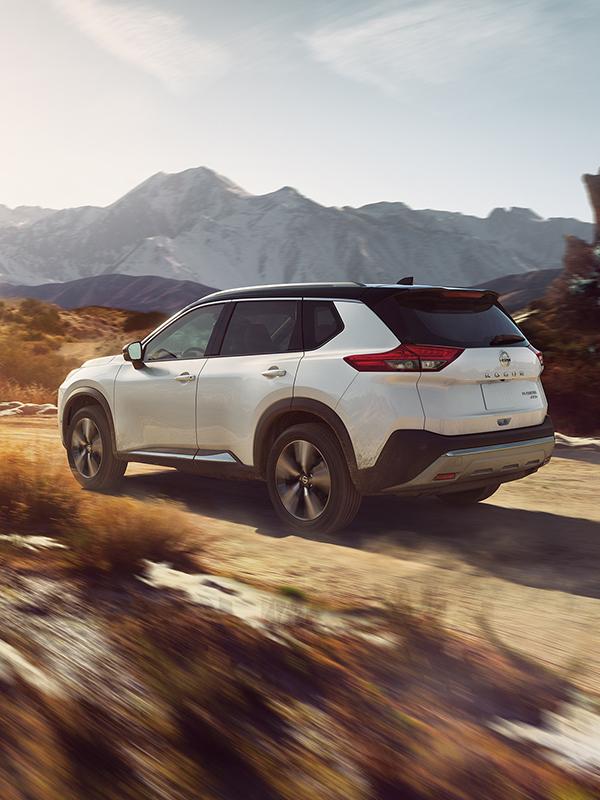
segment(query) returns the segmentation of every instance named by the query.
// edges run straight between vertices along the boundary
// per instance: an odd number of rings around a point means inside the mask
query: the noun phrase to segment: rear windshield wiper
[[[523,336],[516,334],[500,334],[495,336],[490,340],[489,345],[495,345],[515,343],[525,341],[525,339]]]

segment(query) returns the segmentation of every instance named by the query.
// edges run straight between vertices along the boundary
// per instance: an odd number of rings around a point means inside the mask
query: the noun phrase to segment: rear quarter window
[[[313,301],[305,300],[303,304],[303,328],[304,350],[310,350],[317,349],[340,333],[344,327],[340,316],[333,302],[327,301]]]
[[[466,348],[506,345],[515,346],[528,346],[526,339],[517,326],[490,294],[479,298],[464,298],[407,291],[385,298],[374,305],[373,309],[399,340],[404,343],[444,345]]]

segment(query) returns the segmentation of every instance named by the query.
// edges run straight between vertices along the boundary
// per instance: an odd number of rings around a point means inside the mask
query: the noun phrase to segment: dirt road
[[[373,607],[392,600],[407,599],[413,603],[440,602],[447,625],[493,640],[499,646],[568,673],[578,686],[600,692],[600,529],[600,453],[559,450],[551,463],[536,475],[505,486],[489,500],[472,509],[457,511],[431,499],[409,501],[391,497],[366,499],[351,529],[338,536],[306,538],[284,532],[270,508],[265,488],[259,484],[218,481],[140,465],[129,466],[121,492],[137,496],[163,496],[182,503],[210,543],[203,560],[210,570],[269,587],[294,586],[313,600],[348,608]],[[13,419],[0,421],[0,436],[30,446],[35,442],[63,458],[55,427],[50,420]]]

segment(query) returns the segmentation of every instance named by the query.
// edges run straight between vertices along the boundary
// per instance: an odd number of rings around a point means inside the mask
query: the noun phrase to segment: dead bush
[[[43,457],[40,451],[28,454],[14,447],[2,449],[0,476],[0,527],[9,533],[35,534],[45,532],[52,535],[59,534],[69,527],[77,510],[81,495],[73,488],[67,469]]]
[[[0,402],[12,401],[17,400],[27,403],[35,403],[40,404],[49,402],[56,403],[56,392],[36,383],[23,386],[13,379],[1,377],[0,380]]]
[[[172,503],[156,501],[145,502],[128,498],[94,494],[82,490],[72,477],[67,467],[48,459],[40,450],[28,455],[13,447],[3,449],[0,476],[0,531],[7,533],[52,535],[67,546],[66,556],[70,570],[86,575],[98,577],[115,576],[125,577],[143,573],[143,560],[151,560],[187,566],[191,553],[200,551],[198,544],[192,544],[192,531],[183,513]]]
[[[82,503],[72,524],[62,531],[63,540],[70,548],[74,567],[80,572],[98,577],[113,576],[130,576],[143,573],[143,560],[149,560],[186,566],[190,559],[190,552],[193,548],[191,530],[183,514],[173,509],[173,504],[157,501],[148,504],[129,498],[87,495]]]

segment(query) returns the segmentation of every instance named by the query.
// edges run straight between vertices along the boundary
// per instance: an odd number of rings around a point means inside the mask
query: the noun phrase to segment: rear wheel
[[[76,412],[70,422],[67,433],[67,453],[70,468],[77,481],[86,489],[101,491],[111,488],[119,482],[128,466],[126,462],[116,458],[113,452],[111,432],[104,412],[98,406],[85,406]]]
[[[439,499],[446,503],[455,506],[467,506],[484,500],[488,498],[496,492],[500,485],[499,483],[494,483],[480,488],[437,495]]]
[[[358,512],[362,498],[351,479],[345,457],[337,438],[326,426],[314,422],[291,427],[280,435],[275,442],[269,455],[267,466],[267,481],[270,497],[276,512],[286,525],[298,531],[331,533],[348,525]]]

